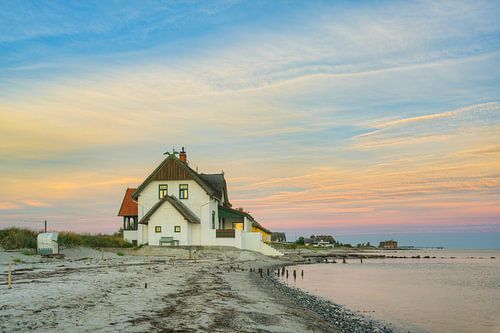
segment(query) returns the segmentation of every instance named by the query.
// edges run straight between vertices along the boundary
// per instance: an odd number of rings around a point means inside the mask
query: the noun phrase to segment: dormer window
[[[179,199],[188,199],[188,184],[180,184],[179,187]]]
[[[168,194],[168,185],[166,184],[160,184],[159,187],[159,199],[161,199],[167,196]]]

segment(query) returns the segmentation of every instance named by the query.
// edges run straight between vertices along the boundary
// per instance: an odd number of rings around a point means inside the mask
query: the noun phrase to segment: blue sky
[[[391,237],[402,230],[417,242],[429,243],[421,231],[461,233],[451,244],[462,244],[467,234],[492,248],[491,232],[500,232],[500,19],[500,5],[494,1],[407,2],[307,1],[216,1],[212,2],[126,1],[74,2],[58,1],[0,1],[0,188],[0,226],[14,225],[34,227],[47,218],[56,229],[111,232],[120,226],[116,213],[126,186],[136,186],[161,159],[165,149],[186,146],[191,164],[204,172],[226,171],[233,203],[251,211],[266,227],[295,234],[322,231],[352,237]]]

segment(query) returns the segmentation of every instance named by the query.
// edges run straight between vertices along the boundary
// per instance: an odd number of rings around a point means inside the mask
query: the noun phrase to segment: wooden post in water
[[[151,271],[151,258],[149,254],[148,257],[148,270]]]
[[[11,263],[9,260],[8,269],[8,289],[11,289],[12,287],[12,278],[11,267]]]
[[[296,270],[294,270],[293,273],[294,280],[296,280]]]
[[[304,272],[302,269],[301,271],[301,276],[302,280],[304,276]]]
[[[109,259],[107,255],[106,257],[106,273],[108,273],[109,261]]]

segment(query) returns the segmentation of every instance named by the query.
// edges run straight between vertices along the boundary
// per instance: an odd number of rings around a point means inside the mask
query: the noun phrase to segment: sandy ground
[[[333,328],[313,312],[300,308],[285,297],[271,294],[259,284],[259,274],[248,272],[249,268],[266,267],[280,262],[253,252],[233,250],[213,250],[199,251],[197,263],[189,259],[186,250],[151,256],[152,265],[149,271],[148,256],[140,255],[119,256],[114,253],[103,253],[91,249],[79,248],[63,250],[65,259],[42,259],[38,256],[24,256],[18,252],[0,252],[0,332],[114,332],[118,331],[129,332],[336,332]],[[17,260],[13,267],[13,289],[7,289],[7,262]],[[109,258],[109,268],[107,273],[103,256]],[[175,265],[171,260],[174,254],[176,259]]]

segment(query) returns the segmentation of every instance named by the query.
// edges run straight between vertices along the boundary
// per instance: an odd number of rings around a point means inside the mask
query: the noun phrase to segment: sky
[[[122,225],[117,214],[125,189],[139,185],[172,148],[186,147],[190,166],[206,173],[225,172],[232,206],[247,209],[262,224],[274,231],[286,231],[288,239],[320,233],[332,234],[342,242],[376,242],[391,238],[403,240],[401,245],[500,248],[500,19],[499,1],[198,1],[0,1],[0,228],[11,226],[39,228],[46,219],[52,229],[112,233]]]

